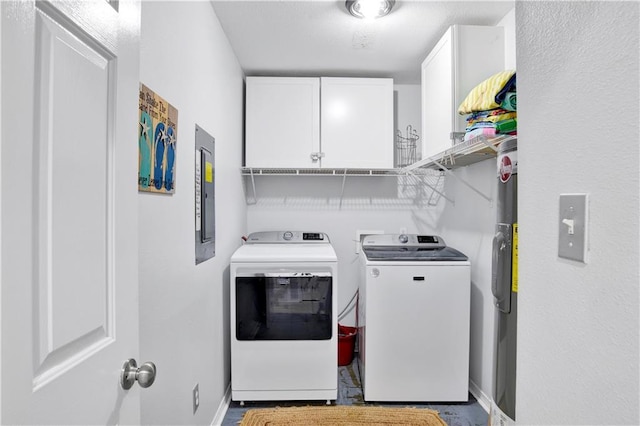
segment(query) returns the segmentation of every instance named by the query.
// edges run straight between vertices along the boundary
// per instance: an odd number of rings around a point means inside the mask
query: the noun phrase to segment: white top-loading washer
[[[362,242],[358,313],[359,335],[359,366],[365,401],[468,401],[470,304],[470,263],[464,254],[446,245],[441,237],[429,235],[386,234],[365,236]]]
[[[337,395],[337,258],[327,234],[314,232],[276,231],[253,233],[232,256],[230,268],[231,281],[230,300],[232,399],[237,401],[262,400],[335,400]]]

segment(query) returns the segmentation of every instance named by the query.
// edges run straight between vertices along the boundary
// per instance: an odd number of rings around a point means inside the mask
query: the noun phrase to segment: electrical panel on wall
[[[200,127],[196,124],[195,133],[195,244],[196,264],[203,262],[215,256],[215,211],[214,170],[214,149],[215,139]]]

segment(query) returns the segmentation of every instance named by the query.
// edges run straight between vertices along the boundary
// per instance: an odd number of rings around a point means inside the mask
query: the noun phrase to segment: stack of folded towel
[[[472,139],[481,135],[488,136],[494,136],[498,134],[517,134],[516,70],[508,70],[497,73],[476,86],[467,96],[458,109],[459,114],[469,114],[467,118],[467,124],[464,141]]]

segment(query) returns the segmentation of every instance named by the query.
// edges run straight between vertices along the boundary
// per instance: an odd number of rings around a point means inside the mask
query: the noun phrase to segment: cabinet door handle
[[[325,156],[325,153],[321,152],[314,152],[310,154],[310,159],[311,157],[312,162],[316,162],[321,158]]]

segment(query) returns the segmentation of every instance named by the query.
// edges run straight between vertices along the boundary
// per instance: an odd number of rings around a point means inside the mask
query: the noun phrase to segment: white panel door
[[[393,80],[386,78],[323,78],[321,80],[321,148],[324,155],[321,160],[321,166],[327,168],[393,168],[394,143],[393,124]]]
[[[137,148],[136,141],[139,62],[140,3],[133,1],[112,2],[98,0],[65,2],[1,2],[2,22],[2,59],[1,230],[2,405],[1,424],[116,424],[139,423],[139,385],[127,391],[119,385],[120,371],[126,359],[138,357],[137,212]]]
[[[245,166],[250,167],[273,168],[319,168],[320,161],[311,156],[319,152],[320,136],[320,82],[318,78],[260,77],[246,77],[246,157]]]

